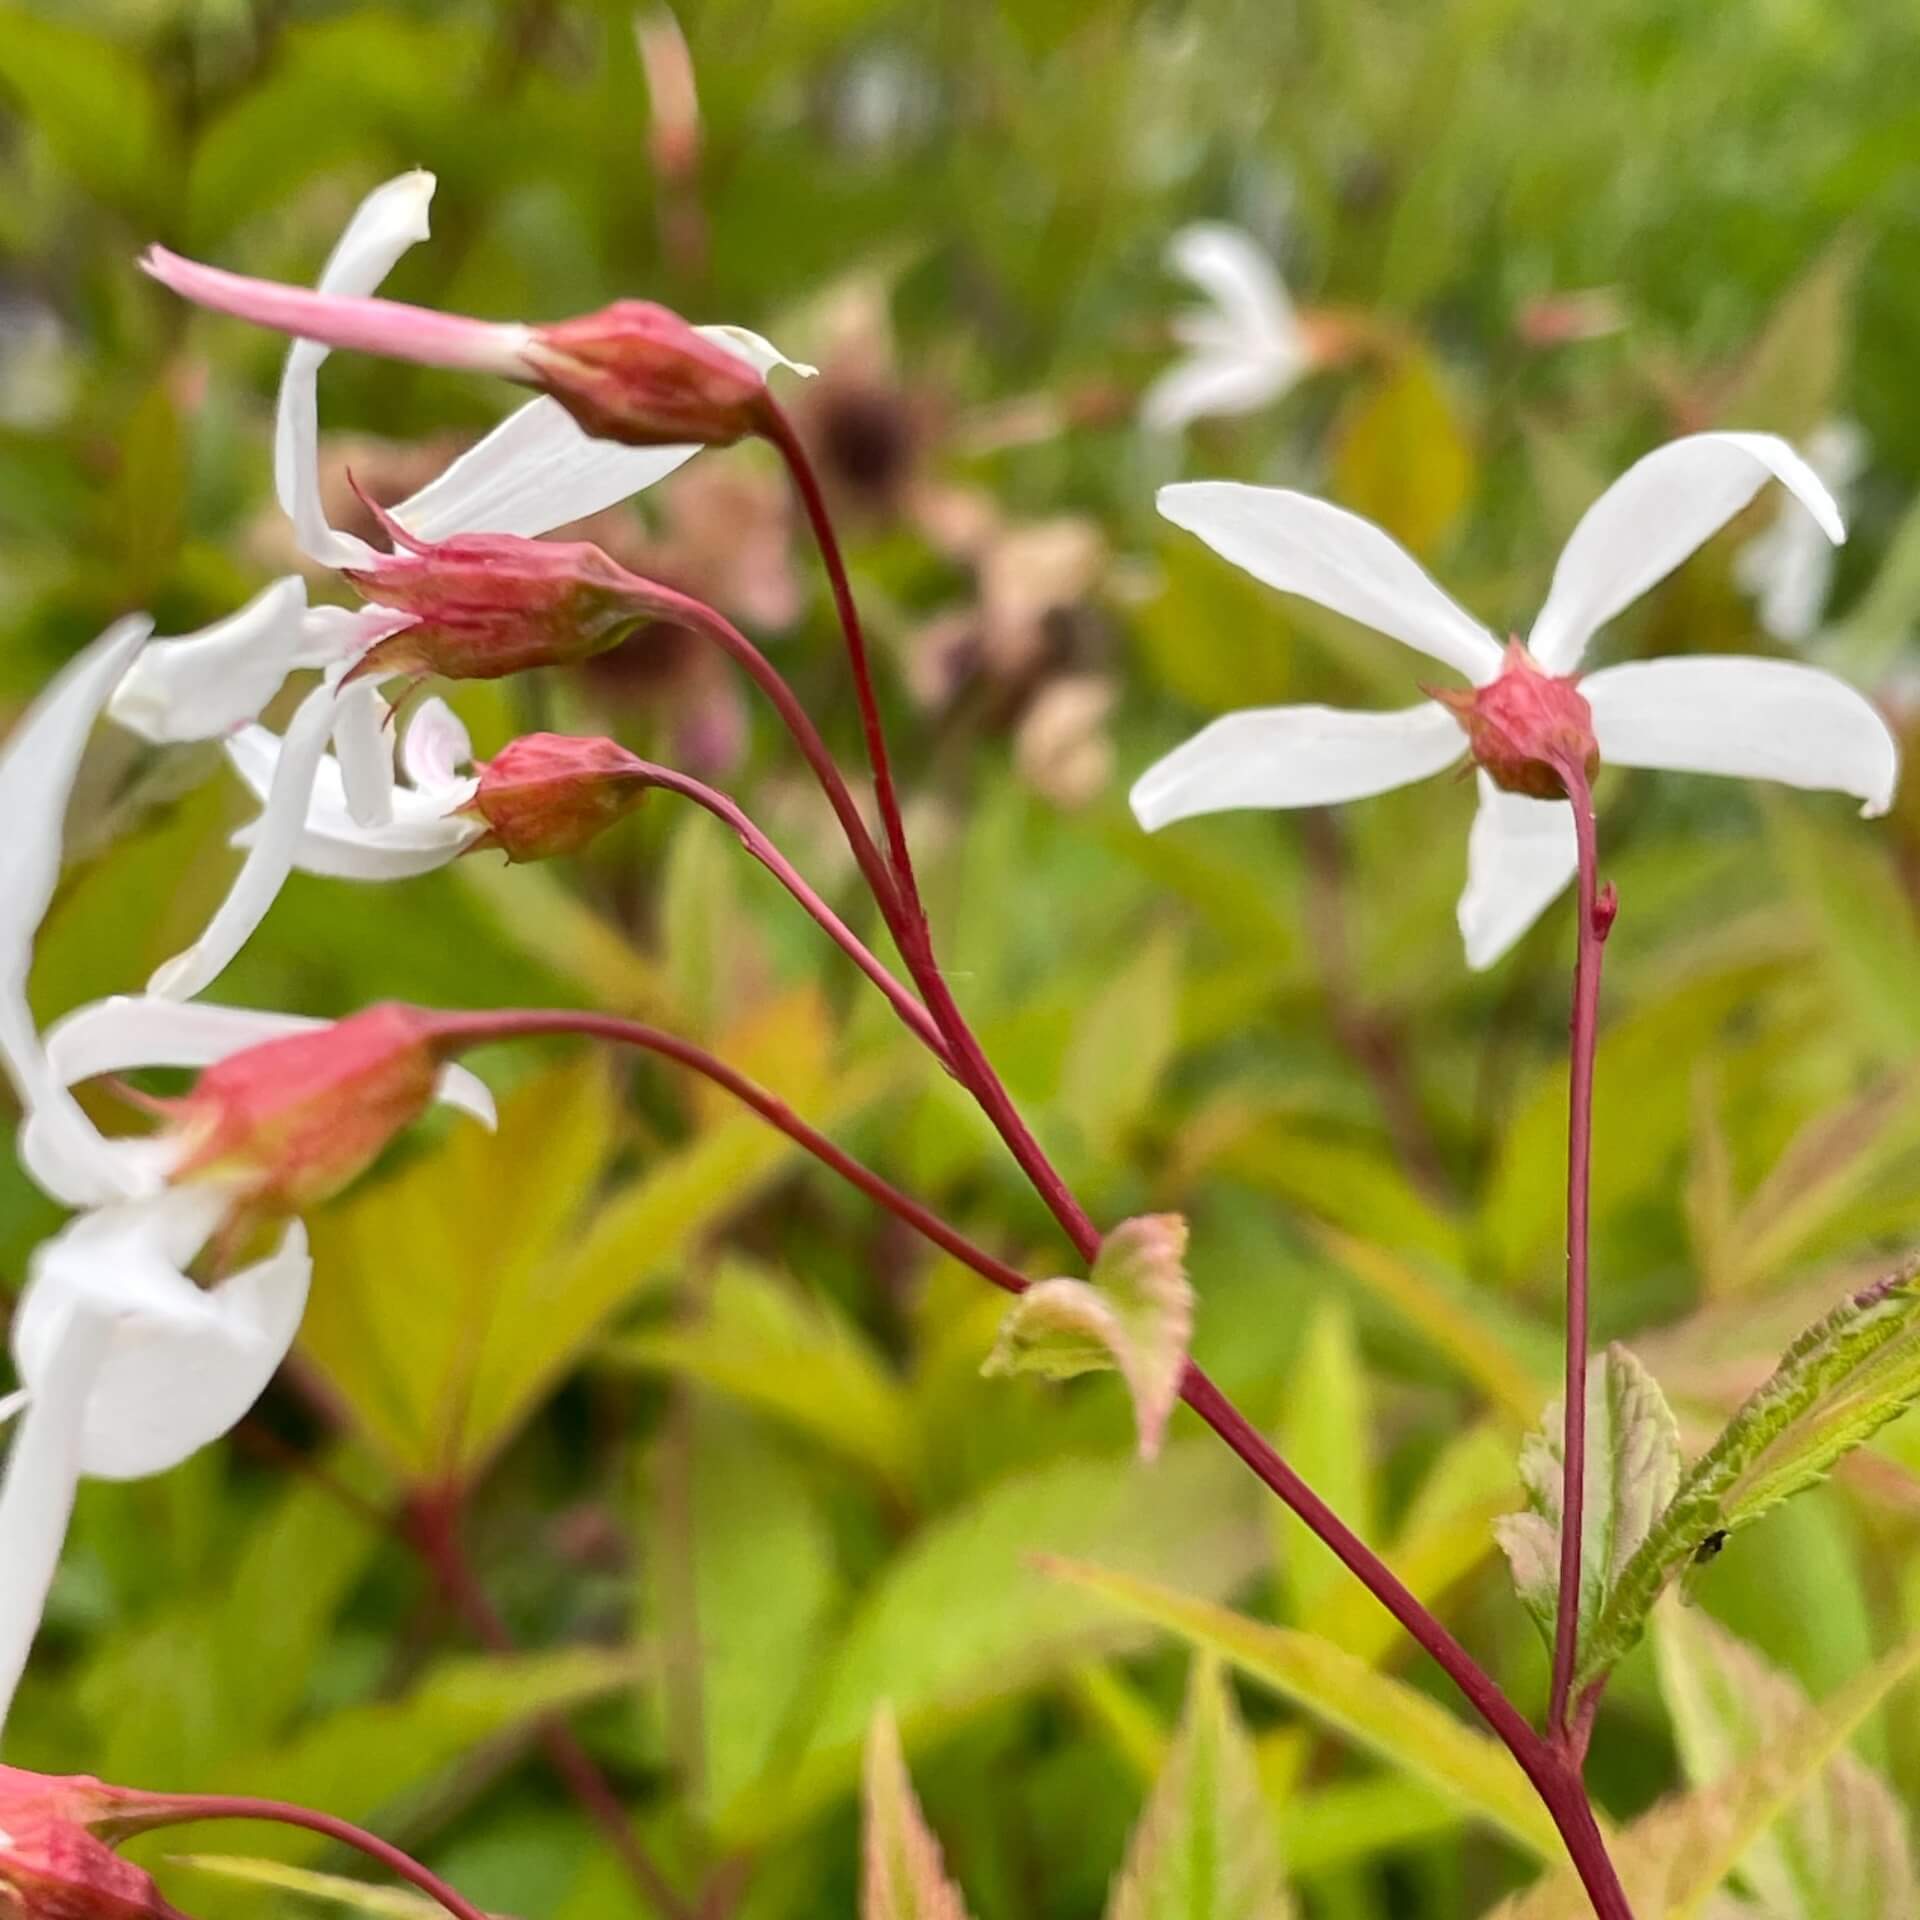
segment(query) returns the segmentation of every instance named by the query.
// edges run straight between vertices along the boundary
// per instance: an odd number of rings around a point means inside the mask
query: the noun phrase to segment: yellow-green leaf
[[[898,1730],[890,1710],[883,1705],[875,1714],[867,1739],[864,1778],[863,1894],[860,1920],[967,1920],[961,1893],[947,1877],[939,1843],[927,1825],[906,1767]]]

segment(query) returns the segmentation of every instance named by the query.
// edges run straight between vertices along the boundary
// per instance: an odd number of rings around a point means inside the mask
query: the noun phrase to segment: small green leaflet
[[[1182,1726],[1132,1840],[1108,1904],[1106,1920],[1289,1920],[1294,1910],[1282,1880],[1271,1812],[1262,1795],[1253,1750],[1216,1659],[1203,1656],[1194,1662]]]
[[[864,1846],[862,1920],[968,1920],[960,1893],[947,1878],[939,1844],[926,1823],[905,1764],[898,1728],[890,1709],[883,1704],[876,1712],[867,1735],[864,1790]]]
[[[1124,1221],[1104,1238],[1087,1281],[1059,1277],[1035,1283],[1009,1309],[981,1371],[989,1376],[1031,1372],[1053,1380],[1118,1367],[1133,1401],[1141,1458],[1156,1458],[1185,1372],[1194,1313],[1193,1294],[1183,1266],[1188,1227],[1179,1215],[1152,1215]]]
[[[1583,1649],[1623,1573],[1675,1493],[1682,1463],[1677,1425],[1659,1385],[1630,1351],[1614,1344],[1589,1365],[1579,1624],[1579,1644]],[[1529,1510],[1497,1519],[1494,1533],[1508,1559],[1518,1595],[1551,1647],[1555,1637],[1564,1453],[1562,1404],[1554,1402],[1522,1447],[1519,1473],[1529,1495]]]
[[[1576,1683],[1583,1686],[1602,1675],[1640,1638],[1653,1604],[1679,1571],[1695,1557],[1717,1551],[1729,1535],[1823,1478],[1838,1460],[1920,1398],[1920,1266],[1912,1265],[1854,1295],[1792,1344],[1771,1378],[1746,1401],[1710,1449],[1683,1478],[1679,1490],[1620,1574],[1591,1634],[1585,1637]]]

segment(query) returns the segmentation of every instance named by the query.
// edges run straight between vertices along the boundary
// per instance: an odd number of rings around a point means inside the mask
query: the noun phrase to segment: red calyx
[[[1551,675],[1539,666],[1519,639],[1508,644],[1500,674],[1486,685],[1468,690],[1427,689],[1455,715],[1466,734],[1473,758],[1502,789],[1544,800],[1568,797],[1561,768],[1580,768],[1590,783],[1599,769],[1599,754],[1590,705],[1578,690],[1577,677]]]
[[[49,1777],[0,1766],[0,1920],[186,1920],[162,1895],[150,1875],[118,1857],[99,1834],[115,1829],[118,1807],[116,1791],[85,1776]]]
[[[462,810],[483,819],[489,831],[472,846],[501,849],[515,863],[577,852],[643,800],[650,784],[646,764],[611,739],[538,733],[518,738],[480,768],[476,793]]]

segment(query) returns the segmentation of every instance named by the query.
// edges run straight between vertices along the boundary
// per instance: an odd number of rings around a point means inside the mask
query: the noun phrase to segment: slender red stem
[[[725,794],[692,777],[663,766],[642,762],[645,780],[690,800],[732,827],[749,853],[767,867],[801,906],[889,1000],[904,1024],[945,1065],[952,1066],[946,1042],[925,1008],[830,907],[735,801]]]
[[[1577,1660],[1584,1529],[1589,1325],[1589,1264],[1593,1094],[1602,954],[1614,910],[1611,891],[1603,902],[1598,886],[1596,832],[1591,791],[1584,768],[1571,761],[1559,769],[1572,807],[1578,850],[1577,954],[1571,1020],[1569,1095],[1564,1423],[1559,1576],[1548,1725],[1550,1736],[1564,1744],[1570,1742],[1569,1709]]]
[[[146,1794],[123,1789],[117,1795],[112,1828],[121,1835],[150,1831],[174,1825],[220,1820],[262,1821],[301,1828],[357,1850],[435,1901],[457,1920],[489,1920],[489,1916],[441,1878],[398,1847],[343,1819],[290,1803],[243,1796]]]
[[[646,1898],[665,1920],[687,1920],[693,1909],[681,1899],[635,1833],[628,1813],[608,1780],[582,1743],[561,1718],[549,1715],[537,1722],[537,1733],[552,1765],[578,1804],[596,1824]],[[515,1640],[492,1603],[461,1542],[457,1496],[445,1495],[418,1499],[408,1512],[408,1534],[436,1579],[442,1593],[480,1643],[496,1653],[511,1654],[517,1650]]]

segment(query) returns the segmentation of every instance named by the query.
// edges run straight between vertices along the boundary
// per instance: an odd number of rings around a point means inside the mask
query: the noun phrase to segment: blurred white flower
[[[1805,645],[1819,628],[1830,592],[1835,562],[1834,551],[1816,525],[1784,504],[1770,525],[1740,548],[1734,564],[1737,583],[1754,598],[1761,627],[1774,638],[1794,647]],[[1844,513],[1869,455],[1865,432],[1856,422],[1835,419],[1822,424],[1807,436],[1803,449],[1806,464],[1817,475]]]
[[[1627,766],[1753,777],[1853,794],[1871,816],[1890,806],[1898,771],[1897,745],[1877,710],[1838,678],[1799,663],[1719,656],[1638,662],[1575,675],[1592,635],[1672,570],[1745,505],[1769,477],[1781,479],[1836,544],[1845,531],[1827,490],[1792,449],[1774,436],[1710,432],[1671,442],[1635,464],[1588,509],[1565,547],[1521,660],[1507,665],[1495,636],[1460,608],[1388,536],[1353,514],[1294,492],[1218,482],[1173,485],[1159,494],[1160,511],[1259,579],[1397,638],[1484,690],[1529,673],[1584,708],[1602,758]],[[1323,805],[1387,791],[1443,770],[1469,751],[1464,726],[1438,698],[1392,712],[1368,714],[1309,705],[1245,711],[1221,718],[1148,770],[1131,793],[1136,816],[1151,831],[1188,816],[1234,808]],[[1459,920],[1471,966],[1484,969],[1504,954],[1575,874],[1577,848],[1570,806],[1497,787],[1483,768]]]
[[[1200,223],[1176,232],[1167,250],[1170,267],[1195,284],[1211,304],[1186,310],[1174,319],[1174,334],[1188,352],[1152,384],[1142,402],[1142,420],[1152,430],[1172,434],[1200,417],[1254,412],[1274,402],[1304,376],[1314,358],[1304,329],[1273,261],[1244,229],[1222,223]]]

